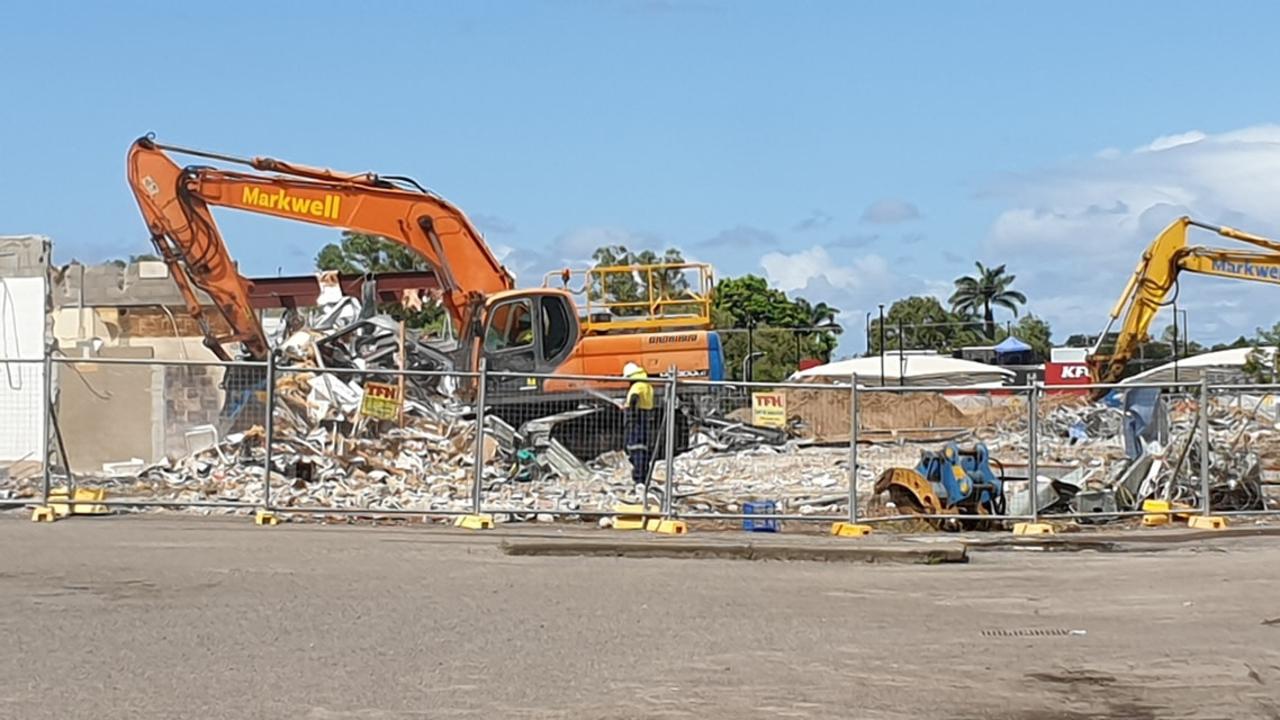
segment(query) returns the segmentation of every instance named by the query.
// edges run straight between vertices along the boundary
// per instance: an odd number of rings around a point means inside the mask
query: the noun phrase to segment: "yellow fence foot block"
[[[1217,516],[1191,516],[1188,520],[1188,528],[1204,530],[1223,530],[1228,526],[1225,518]]]
[[[1014,525],[1013,532],[1014,536],[1047,535],[1056,534],[1053,526],[1047,523],[1037,523],[1021,522]]]
[[[1171,503],[1165,500],[1149,499],[1142,502],[1142,511],[1152,513],[1163,513],[1174,509]]]
[[[271,511],[259,509],[255,514],[255,525],[264,526],[275,526],[279,524],[280,520],[278,515]]]
[[[831,535],[838,537],[860,537],[868,535],[873,532],[873,528],[869,525],[844,522],[835,522],[831,528]]]
[[[678,520],[662,519],[652,519],[647,522],[646,527],[647,531],[658,534],[671,535],[683,535],[687,533],[688,529],[686,523]]]
[[[1168,513],[1175,508],[1170,502],[1163,500],[1147,499],[1142,504],[1142,510],[1147,514],[1142,517],[1141,524],[1146,527],[1153,527],[1162,526],[1170,523],[1172,516]]]
[[[635,504],[618,504],[613,509],[616,514],[612,527],[617,530],[645,530],[648,522],[643,513],[647,510],[646,506]]]
[[[472,530],[486,530],[494,528],[493,516],[485,514],[477,515],[465,515],[457,517],[454,522],[455,527]]]
[[[109,507],[97,503],[106,501],[106,491],[102,488],[96,489],[76,489],[72,495],[71,514],[80,515],[104,515],[110,513]]]
[[[58,519],[71,515],[105,515],[110,513],[109,507],[99,504],[106,500],[106,489],[98,488],[96,489],[76,489],[72,492],[65,489],[52,490],[49,495],[47,507],[51,508]]]
[[[49,506],[38,506],[33,509],[31,519],[34,522],[47,522],[52,523],[58,518],[53,508]]]

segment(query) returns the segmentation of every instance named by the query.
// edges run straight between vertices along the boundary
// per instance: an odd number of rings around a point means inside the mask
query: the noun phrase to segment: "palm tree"
[[[995,338],[995,327],[993,306],[1006,307],[1017,317],[1020,305],[1026,305],[1027,299],[1023,293],[1008,289],[1017,276],[1006,273],[1006,268],[1003,264],[993,268],[986,267],[980,262],[975,262],[978,272],[977,276],[963,276],[955,280],[955,291],[949,300],[954,312],[976,315],[980,307],[982,311],[984,333],[989,341]]]
[[[837,343],[832,333],[841,331],[835,319],[840,310],[823,302],[812,304],[805,298],[797,298],[794,302],[795,315],[792,324],[796,338],[797,360],[799,356],[801,339],[817,332],[816,345],[823,358],[828,361]]]
[[[819,302],[809,309],[809,326],[815,328],[828,328],[836,325],[836,317],[841,310],[830,306],[824,302]]]

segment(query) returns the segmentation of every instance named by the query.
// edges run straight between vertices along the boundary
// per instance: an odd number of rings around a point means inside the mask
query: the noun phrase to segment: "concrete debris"
[[[1176,395],[1089,404],[1080,398],[1049,398],[1041,407],[1038,463],[1076,469],[1075,483],[1054,482],[1052,488],[1059,498],[1042,512],[1111,513],[1140,510],[1143,500],[1158,499],[1199,507],[1203,499],[1198,426],[1198,402]],[[1269,508],[1262,479],[1267,467],[1280,468],[1280,439],[1273,417],[1243,410],[1238,403],[1213,400],[1209,406],[1209,495],[1215,512]],[[996,453],[1026,457],[1026,421],[999,422],[994,430],[981,432]]]
[[[449,370],[449,356],[438,341],[422,338],[367,302],[343,296],[332,278],[321,277],[321,310],[310,323],[288,322],[277,343],[283,360],[276,378],[270,497],[273,507],[353,511],[465,512],[472,508],[477,455],[477,414],[449,376],[434,374],[406,376],[402,416],[383,421],[361,414],[366,382],[397,383],[393,370]],[[680,426],[670,502],[679,513],[740,513],[744,502],[774,502],[780,513],[845,516],[849,509],[851,399],[849,387],[785,388],[786,428],[752,425],[750,392],[726,387],[724,396],[692,396],[680,406]],[[1146,498],[1198,506],[1203,499],[1197,402],[1185,396],[1148,395],[1093,404],[1076,395],[1048,395],[1039,404],[1037,510],[1043,513],[1072,512],[1102,515],[1138,509]],[[559,516],[593,521],[619,503],[658,502],[668,485],[661,451],[657,453],[648,489],[633,484],[627,455],[615,450],[581,453],[571,428],[602,429],[601,406],[584,406],[510,424],[487,412],[479,443],[481,503],[499,521],[549,522]],[[936,449],[938,440],[964,437],[987,444],[993,458],[1013,468],[1027,465],[1029,414],[1025,398],[1012,394],[949,396],[934,392],[867,392],[860,393],[856,483],[863,511],[872,510],[875,479],[888,467],[915,467],[922,449]],[[245,426],[195,426],[186,434],[186,454],[145,468],[138,460],[104,467],[102,477],[77,479],[107,489],[113,496],[173,502],[226,501],[258,506],[266,500],[265,436],[260,413],[244,413]],[[1280,441],[1274,409],[1260,413],[1264,398],[1213,401],[1209,408],[1208,494],[1216,511],[1267,508],[1264,481],[1280,472]],[[1028,482],[1009,483],[1008,512],[1023,516],[1031,511]],[[38,496],[40,477],[35,475],[9,481],[8,493],[21,499]]]
[[[439,392],[408,401],[402,424],[359,416],[359,385],[353,378],[317,369],[281,374],[278,381],[273,450],[272,505],[345,510],[465,511],[471,508],[475,457],[475,411],[456,397]],[[1099,515],[1136,510],[1150,497],[1197,506],[1202,498],[1196,402],[1167,396],[1168,442],[1145,441],[1137,459],[1125,457],[1125,413],[1119,406],[1052,397],[1041,405],[1038,504],[1041,513],[1073,512]],[[695,422],[689,450],[675,457],[672,506],[680,513],[739,513],[745,501],[774,501],[780,512],[807,515],[845,515],[848,511],[849,448],[847,444],[815,445],[792,430],[780,441],[743,422],[709,422]],[[533,420],[515,428],[488,414],[482,449],[482,502],[501,521],[546,522],[557,516],[594,522],[617,504],[640,502],[642,489],[633,485],[626,454],[613,450],[584,463],[550,435],[550,421]],[[220,437],[187,456],[147,468],[136,476],[92,479],[116,496],[179,501],[235,501],[252,505],[263,501],[264,434],[260,426]],[[1218,511],[1268,508],[1264,479],[1280,468],[1280,438],[1272,417],[1226,401],[1210,405],[1209,497]],[[1001,461],[1015,469],[1026,462],[1026,405],[1010,402],[971,410],[994,423],[970,428]],[[862,512],[874,512],[874,480],[885,468],[914,466],[921,450],[936,443],[899,441],[859,444],[857,479]],[[1029,511],[1026,483],[1009,483],[1009,512],[1022,515]],[[666,465],[659,459],[653,470],[648,500],[657,504],[666,485]],[[29,498],[39,488],[38,477],[14,493]]]
[[[1009,483],[1005,486],[1006,512],[1011,515],[1024,516],[1030,514],[1031,500],[1029,483]],[[1049,477],[1038,476],[1036,487],[1036,500],[1037,510],[1042,512],[1060,502],[1062,496],[1056,489],[1057,483]]]
[[[736,452],[751,449],[764,445],[779,446],[785,444],[789,437],[789,432],[780,429],[756,426],[750,423],[750,409],[746,409],[733,412],[726,419],[707,414],[698,418],[697,422],[701,443],[720,452]]]

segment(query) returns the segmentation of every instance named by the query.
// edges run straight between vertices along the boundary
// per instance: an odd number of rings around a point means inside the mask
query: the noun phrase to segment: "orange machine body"
[[[251,301],[250,284],[238,271],[209,209],[216,206],[376,235],[403,245],[423,257],[441,282],[441,301],[461,337],[455,368],[474,371],[483,356],[492,370],[511,373],[618,376],[626,362],[638,362],[655,375],[674,369],[682,376],[715,379],[723,378],[722,349],[705,313],[696,317],[656,318],[651,325],[660,332],[583,333],[584,323],[567,290],[548,288],[516,290],[514,276],[503,266],[461,210],[406,178],[337,172],[266,158],[246,159],[157,144],[149,137],[135,141],[127,156],[128,178],[156,247],[174,276],[188,309],[204,331],[207,345],[222,359],[231,359],[230,347],[238,344],[246,356],[262,360],[271,350]],[[534,341],[513,348],[502,345],[501,318],[524,317]],[[178,166],[169,152],[199,156],[247,166],[259,172],[232,171],[206,166]],[[197,293],[204,291],[232,331],[226,336],[217,336]],[[582,380],[537,378],[530,386],[555,392],[583,388]]]

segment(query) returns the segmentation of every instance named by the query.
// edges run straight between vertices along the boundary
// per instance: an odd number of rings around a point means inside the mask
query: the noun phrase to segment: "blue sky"
[[[525,284],[611,240],[641,247],[676,246],[725,274],[762,273],[786,290],[835,303],[853,329],[876,303],[915,293],[947,294],[951,279],[972,269],[972,261],[1007,262],[1035,312],[1052,320],[1056,336],[1100,329],[1126,274],[1161,223],[1182,211],[1266,233],[1280,232],[1280,102],[1270,75],[1280,64],[1280,6],[1271,3],[779,2],[644,0],[511,2],[6,3],[0,11],[0,234],[39,233],[54,237],[58,262],[115,258],[150,249],[124,176],[124,153],[134,137],[152,130],[164,141],[236,154],[268,155],[335,168],[409,174],[468,211]],[[302,273],[334,231],[225,213],[218,218],[246,274]],[[1237,283],[1196,279],[1183,288],[1194,336],[1229,337],[1273,321],[1274,294]]]

